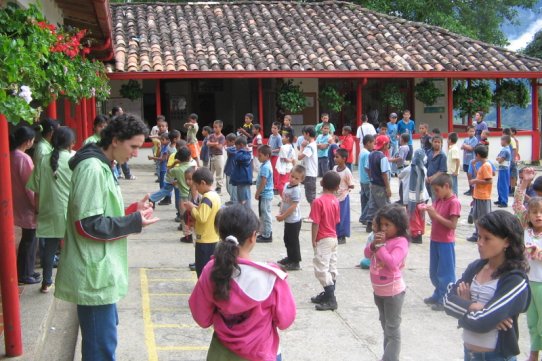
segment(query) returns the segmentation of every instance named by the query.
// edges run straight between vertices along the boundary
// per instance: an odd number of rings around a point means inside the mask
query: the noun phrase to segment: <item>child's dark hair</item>
[[[488,147],[482,144],[478,144],[474,149],[474,151],[475,155],[479,155],[482,158],[487,158],[488,154]]]
[[[405,133],[401,134],[401,139],[403,143],[407,144],[410,140],[410,134],[408,133]]]
[[[324,129],[322,128],[326,128],[330,129],[330,123],[328,122],[323,124],[322,124],[321,128]]]
[[[475,115],[477,112],[483,120],[485,113],[482,111],[476,111]]]
[[[410,240],[409,233],[409,222],[406,210],[404,206],[397,204],[390,204],[383,207],[378,210],[375,216],[375,221],[379,229],[381,229],[381,222],[383,218],[389,221],[394,224],[397,230],[396,236],[404,237]]]
[[[343,126],[342,131],[345,132],[345,131],[349,133],[349,134],[352,133],[352,128],[349,126]],[[387,124],[386,127],[387,129]]]
[[[252,113],[246,113],[245,116],[245,118],[250,118],[248,119],[253,120],[254,116]]]
[[[538,176],[533,182],[532,186],[534,191],[537,192],[542,192],[542,176]]]
[[[260,131],[261,129],[261,128],[260,124],[253,124],[253,129],[256,130]]]
[[[375,140],[374,136],[370,134],[368,134],[363,137],[363,144],[364,146],[371,142],[374,142]]]
[[[456,144],[458,140],[458,134],[454,132],[452,132],[448,134],[448,141],[452,143],[452,144]]]
[[[178,130],[174,129],[168,133],[168,137],[171,143],[172,142],[176,139],[174,138],[180,138],[181,136],[180,132]]]
[[[211,132],[212,134],[212,128],[208,126],[204,126],[202,129],[202,131],[205,131],[210,134]]]
[[[438,134],[434,134],[431,138],[431,143],[436,140],[440,140],[441,144],[443,141],[443,139],[439,132]]]
[[[162,122],[167,123],[166,120],[165,116],[163,115],[158,115],[156,119],[156,121],[157,123]]]
[[[505,273],[514,270],[518,270],[528,272],[529,266],[524,254],[525,250],[523,239],[524,231],[518,219],[512,214],[506,211],[498,210],[487,214],[480,218],[476,223],[478,228],[482,228],[493,235],[507,240],[509,245],[505,250],[505,262],[491,275],[494,279]]]
[[[504,140],[506,144],[510,144],[511,142],[511,136],[509,135],[503,135],[502,137],[501,135],[501,140]]]
[[[111,112],[111,116],[114,117],[118,116],[121,109],[121,107],[119,106],[113,106]]]
[[[506,135],[511,135],[512,133],[510,128],[504,128],[503,130],[503,134]]]
[[[195,120],[197,123],[198,117],[199,116],[195,113],[191,113],[188,118],[188,119],[193,120]]]
[[[306,171],[305,167],[299,164],[297,165],[295,165],[291,171],[291,173],[296,173],[302,175],[302,178],[306,177],[305,176]]]
[[[431,182],[431,186],[437,186],[442,187],[446,184],[448,184],[451,189],[452,187],[452,179],[451,175],[444,173],[438,176]]]
[[[338,188],[340,184],[341,179],[339,174],[335,171],[331,170],[327,172],[326,172],[323,177],[321,183],[324,190],[331,191],[336,191]]]
[[[20,146],[24,143],[31,140],[35,138],[36,133],[35,130],[27,126],[22,126],[18,128],[17,128],[14,132],[10,137],[10,150],[14,150]]]
[[[140,135],[146,136],[148,133],[147,127],[141,119],[131,114],[124,113],[124,114],[118,116],[111,120],[101,134],[101,139],[98,145],[106,149],[112,144],[113,138],[116,138],[121,141],[128,140],[135,136]]]
[[[266,156],[271,156],[272,151],[270,146],[268,145],[262,145],[258,147],[258,152],[263,155]]]
[[[33,127],[36,131],[41,133],[42,138],[48,137],[48,136],[56,130],[59,126],[59,124],[57,120],[50,118],[46,118],[42,119],[38,124]]]
[[[282,125],[281,122],[275,121],[272,123],[272,127],[273,126],[277,127],[278,130],[280,130]]]
[[[471,129],[475,130],[473,129],[475,129],[474,125],[468,125],[466,129],[467,129],[467,131]]]
[[[527,204],[527,207],[526,207],[529,214],[532,211],[537,211],[541,209],[542,209],[542,197],[535,196],[537,197],[532,197]],[[533,225],[528,216],[528,223],[529,227],[533,228]]]
[[[325,116],[329,117],[329,114],[325,112],[321,113],[321,117],[320,115],[321,118]]]
[[[165,132],[161,134],[160,137],[161,140],[167,140],[165,139],[169,140],[170,139],[169,134],[169,132]]]
[[[94,120],[93,123],[93,128],[96,129],[97,127],[105,124],[106,125],[109,121],[109,117],[106,115],[97,115]]]
[[[203,168],[199,168],[194,172],[193,177],[193,182],[199,184],[203,183],[204,182],[208,185],[212,185],[214,180],[213,175],[209,169],[208,168],[202,167]]]
[[[316,137],[316,133],[315,130],[313,126],[307,126],[303,128],[302,133],[304,133],[308,134],[310,138],[312,138]]]
[[[510,128],[512,135],[515,135],[517,132],[517,128],[513,127]]]
[[[239,204],[234,205],[220,209],[215,219],[215,228],[219,234],[220,240],[216,247],[214,254],[214,264],[211,273],[211,279],[215,285],[213,295],[216,300],[228,300],[230,291],[230,283],[235,271],[240,274],[241,270],[237,262],[237,258],[239,254],[239,247],[243,246],[247,240],[254,236],[254,234],[259,228],[259,222],[258,218],[254,212],[246,206]]]
[[[435,135],[440,135],[441,133],[440,129],[438,128],[433,128],[432,133]]]
[[[237,136],[235,140],[235,145],[242,145],[244,148],[247,144],[247,138],[244,136]]]
[[[286,138],[289,144],[292,144],[294,140],[294,137],[292,133],[290,132],[285,132],[287,133],[283,134],[283,137]]]
[[[388,127],[386,122],[381,122],[379,125],[379,129],[385,128],[386,130]]]
[[[216,120],[213,122],[213,126],[216,125],[220,127],[221,129],[223,126],[223,121],[221,120]]]
[[[190,161],[191,157],[191,153],[189,149],[186,146],[179,149],[178,149],[175,155],[175,159],[180,161],[181,162],[186,162]]]
[[[226,141],[229,142],[235,142],[235,141],[237,137],[237,135],[233,133],[229,133],[225,138]]]
[[[340,156],[341,158],[346,159],[348,158],[348,152],[347,150],[343,148],[340,148],[335,151],[335,154]]]
[[[54,179],[57,179],[58,162],[60,153],[61,150],[65,150],[69,149],[71,145],[75,143],[75,134],[71,128],[62,126],[55,131],[51,140],[51,144],[53,148],[50,159],[50,166],[53,172]]]
[[[186,140],[180,139],[176,142],[176,149],[178,150],[182,148],[182,147],[186,147],[187,145],[187,144]]]
[[[196,170],[197,168],[193,166],[188,168],[187,168],[184,173],[185,179],[186,177],[186,175],[193,175],[193,174]]]

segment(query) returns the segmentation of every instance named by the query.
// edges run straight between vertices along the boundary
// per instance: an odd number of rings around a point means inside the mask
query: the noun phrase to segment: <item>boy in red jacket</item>
[[[346,162],[346,166],[352,171],[353,155],[354,137],[353,139],[352,132],[352,128],[349,126],[344,126],[342,129],[342,134],[343,138],[340,145],[340,148],[347,150],[348,154],[348,157]]]

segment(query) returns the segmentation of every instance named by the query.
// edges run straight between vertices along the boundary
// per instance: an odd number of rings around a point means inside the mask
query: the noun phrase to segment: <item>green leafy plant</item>
[[[419,83],[415,85],[414,90],[415,94],[415,98],[423,103],[428,106],[435,104],[438,98],[445,95],[441,90],[437,88],[432,80],[428,79],[424,79]]]
[[[495,104],[499,104],[505,108],[509,108],[511,107],[518,106],[522,108],[526,108],[530,101],[530,94],[528,89],[525,83],[520,80],[506,79],[499,83],[493,95],[493,101]]]
[[[467,86],[466,81],[459,81],[454,84],[453,97],[454,108],[460,110],[460,117],[463,117],[467,115],[472,115],[477,111],[482,111],[487,112],[493,103],[493,95],[489,83],[484,80],[472,80],[469,87]]]
[[[383,104],[389,106],[393,110],[397,110],[404,109],[405,105],[405,95],[401,92],[400,87],[396,84],[392,83],[388,83],[384,85],[384,86],[381,92],[381,100]]]
[[[132,101],[136,100],[141,98],[143,94],[143,90],[138,81],[131,79],[130,79],[127,84],[123,84],[120,89],[120,93],[123,97],[131,100]]]
[[[38,7],[32,4],[26,9],[21,9],[14,5],[9,4],[0,10],[0,63],[2,67],[0,74],[0,114],[4,114],[9,122],[16,124],[22,120],[32,122],[38,118],[42,108],[48,105],[52,99],[62,96],[74,101],[95,96],[99,101],[108,98],[110,87],[102,62],[88,60],[85,55],[89,53],[89,48],[81,43],[87,31],[74,29],[69,31],[46,22]]]
[[[300,86],[293,83],[291,79],[285,82],[283,81],[279,89],[277,100],[278,104],[281,108],[294,114],[299,113],[306,107],[306,98]]]
[[[331,111],[339,113],[345,105],[350,104],[346,99],[346,95],[340,93],[332,86],[328,85],[321,90],[319,96],[319,100],[321,108]]]

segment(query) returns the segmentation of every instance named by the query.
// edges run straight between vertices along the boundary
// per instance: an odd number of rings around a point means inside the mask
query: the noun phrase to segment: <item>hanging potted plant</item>
[[[339,113],[345,105],[350,104],[346,99],[346,95],[340,93],[332,86],[328,85],[321,90],[319,96],[319,101],[322,108],[334,112]]]
[[[143,90],[138,81],[131,79],[127,83],[122,85],[120,89],[120,93],[124,99],[125,98],[126,98],[132,101],[136,100],[141,98],[143,94]]]
[[[499,104],[505,108],[508,108],[516,106],[523,108],[527,107],[530,101],[530,95],[527,87],[525,83],[520,80],[506,79],[499,83],[493,95],[493,101],[495,104]]]
[[[393,110],[397,111],[405,108],[405,98],[398,85],[393,83],[389,83],[385,84],[381,92],[381,100],[383,104],[388,106]]]
[[[453,98],[454,108],[459,110],[461,117],[472,115],[477,111],[481,110],[487,112],[492,104],[493,102],[493,95],[489,83],[484,80],[472,80],[469,86],[467,86],[465,81],[459,81],[454,85],[453,94]]]
[[[414,90],[415,94],[415,98],[426,105],[426,106],[430,106],[434,105],[439,97],[443,97],[444,93],[438,88],[434,84],[433,80],[428,79],[424,79],[419,83],[415,85]]]
[[[291,79],[285,82],[283,81],[279,88],[277,100],[279,107],[293,114],[297,114],[301,112],[306,106],[306,98],[300,86],[293,83]]]
[[[0,74],[0,114],[5,115],[9,122],[16,124],[22,120],[32,122],[38,119],[42,107],[48,106],[52,99],[61,95],[73,101],[77,101],[81,99],[95,97],[99,100],[108,98],[110,87],[102,62],[89,60],[86,56],[90,51],[89,44],[82,44],[87,30],[70,29],[69,30],[47,23],[36,5],[30,4],[26,10],[10,4],[0,10],[0,43],[2,67]]]

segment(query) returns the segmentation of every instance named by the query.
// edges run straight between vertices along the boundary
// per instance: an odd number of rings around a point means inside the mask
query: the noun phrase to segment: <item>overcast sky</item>
[[[542,0],[539,0],[533,11],[519,10],[519,25],[504,24],[502,28],[509,40],[510,44],[507,48],[515,51],[524,48],[533,38],[536,32],[542,29]]]

